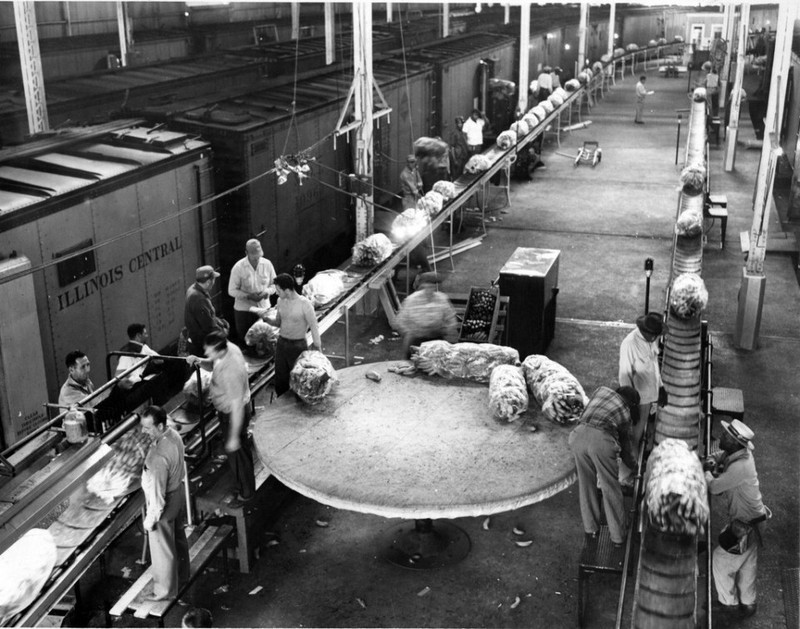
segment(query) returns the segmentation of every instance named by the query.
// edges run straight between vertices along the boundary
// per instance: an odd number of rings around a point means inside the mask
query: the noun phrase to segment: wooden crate
[[[501,301],[498,288],[493,286],[488,288],[471,287],[466,302],[461,322],[458,340],[460,342],[496,342],[499,315],[501,308]],[[477,312],[480,307],[477,302],[480,297],[487,294],[494,300],[488,312]],[[471,327],[468,322],[482,319],[486,323],[479,327]]]

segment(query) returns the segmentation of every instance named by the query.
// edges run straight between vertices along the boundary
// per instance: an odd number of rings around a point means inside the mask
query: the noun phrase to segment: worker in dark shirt
[[[221,331],[227,335],[229,328],[228,323],[216,315],[215,309],[211,301],[210,290],[216,280],[220,275],[209,265],[199,267],[196,271],[196,282],[187,290],[185,305],[184,320],[190,340],[188,350],[191,355],[202,356],[204,351],[204,340],[209,333],[216,331]]]
[[[600,502],[597,492],[598,486],[603,493],[603,505],[612,543],[621,547],[625,538],[625,518],[622,488],[618,480],[618,457],[633,469],[637,469],[631,437],[631,430],[638,420],[639,395],[633,387],[626,386],[613,390],[601,385],[592,396],[577,425],[569,435],[569,444],[575,459],[578,477],[580,509],[585,533],[589,536],[596,537],[600,527]]]

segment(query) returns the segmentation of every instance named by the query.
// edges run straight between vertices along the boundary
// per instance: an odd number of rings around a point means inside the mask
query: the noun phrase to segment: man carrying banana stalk
[[[603,506],[612,542],[615,546],[621,546],[625,539],[625,516],[622,489],[618,481],[618,461],[620,457],[631,469],[636,469],[636,462],[631,440],[631,433],[638,420],[639,393],[633,388],[626,385],[615,390],[601,386],[593,394],[578,423],[569,436],[568,442],[575,458],[578,477],[580,510],[585,533],[590,537],[597,537],[600,524],[600,502],[596,491],[599,486],[603,496]]]
[[[402,305],[397,318],[397,329],[403,336],[403,352],[406,359],[410,358],[412,345],[418,345],[425,341],[442,339],[452,343],[456,341],[458,336],[456,313],[448,297],[437,290],[440,281],[438,275],[432,271],[418,275],[418,289],[406,298]]]
[[[761,544],[761,536],[758,525],[769,517],[770,513],[762,501],[758,478],[752,453],[754,432],[737,418],[730,422],[722,421],[723,432],[720,439],[721,453],[708,459],[704,465],[709,494],[723,497],[726,507],[728,523],[719,535],[719,544],[713,553],[712,568],[721,611],[726,614],[748,617],[756,613],[756,576],[758,548]]]

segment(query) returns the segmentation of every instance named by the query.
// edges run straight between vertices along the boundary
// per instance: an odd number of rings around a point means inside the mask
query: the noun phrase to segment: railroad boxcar
[[[351,199],[346,193],[346,175],[353,172],[353,147],[346,136],[332,137],[352,81],[352,72],[333,72],[266,90],[256,91],[197,107],[196,103],[170,118],[170,125],[208,140],[214,149],[216,177],[219,191],[242,186],[221,199],[218,204],[220,251],[224,282],[231,265],[243,255],[245,241],[251,237],[260,238],[267,256],[279,272],[290,270],[295,263],[302,261],[312,271],[337,265],[348,257],[354,236],[354,221]],[[399,188],[399,174],[415,137],[428,127],[429,108],[419,103],[430,103],[431,69],[429,65],[392,59],[374,62],[374,77],[392,111],[391,116],[375,121],[374,174],[376,194],[382,190],[396,192]],[[294,174],[280,186],[275,174],[269,173],[278,157],[304,152],[312,159],[310,176],[300,183]]]
[[[119,121],[113,124],[80,130],[0,152],[0,254],[5,258],[15,254],[27,257],[31,262],[49,397],[54,401],[66,376],[65,355],[73,349],[82,349],[95,365],[94,384],[104,381],[103,366],[107,352],[118,349],[127,340],[126,329],[131,322],[144,322],[150,333],[150,345],[157,350],[173,345],[183,327],[184,292],[194,280],[195,269],[202,264],[219,265],[213,201],[213,186],[210,144],[182,133],[138,126],[135,121]]]

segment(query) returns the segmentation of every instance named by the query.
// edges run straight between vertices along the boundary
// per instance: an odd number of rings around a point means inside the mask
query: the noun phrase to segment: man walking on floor
[[[637,124],[644,124],[643,117],[644,104],[647,96],[655,93],[646,89],[645,84],[647,78],[645,75],[641,75],[635,89],[636,95],[635,122]]]

